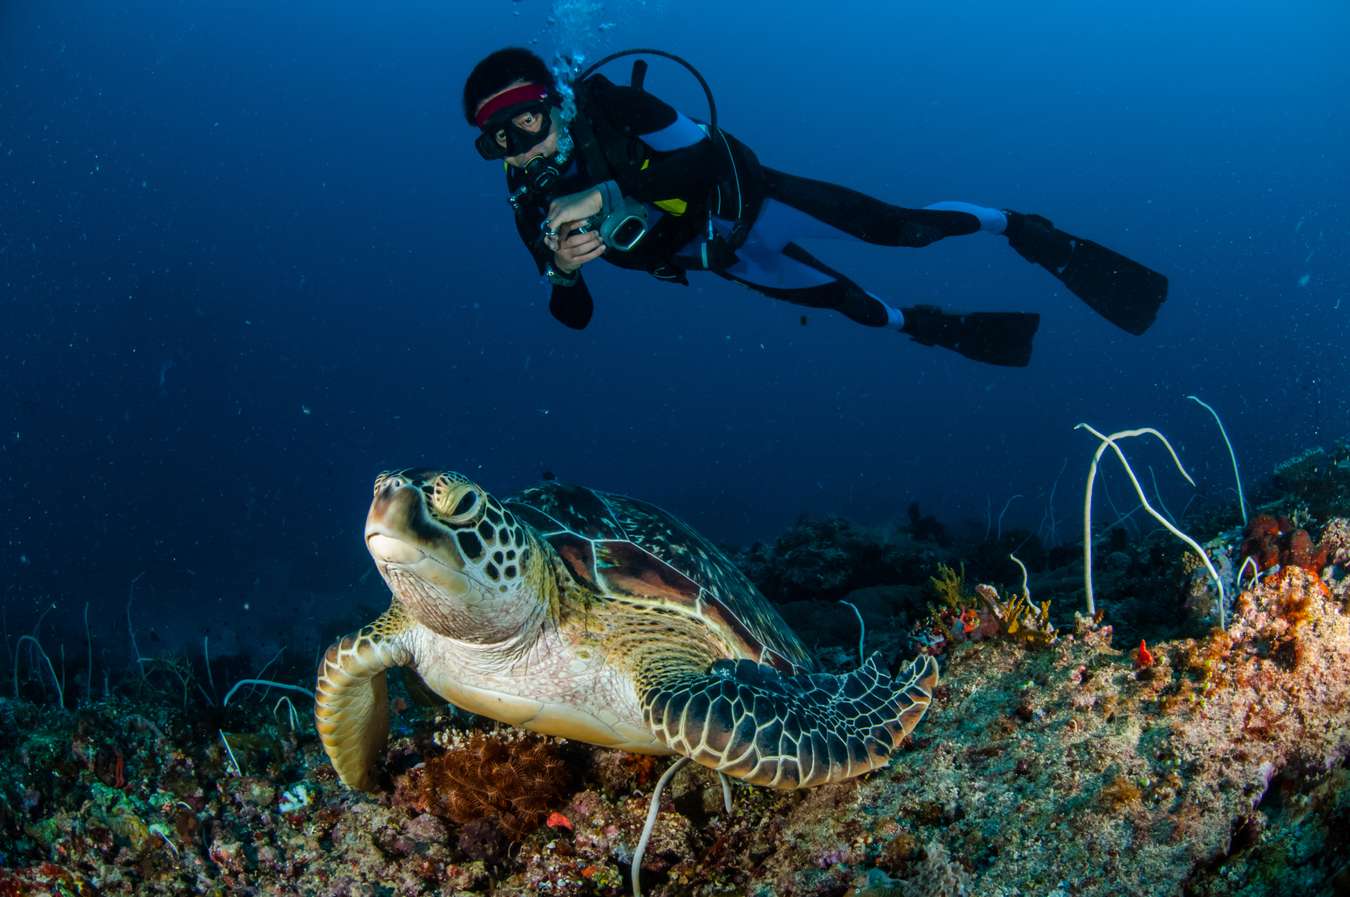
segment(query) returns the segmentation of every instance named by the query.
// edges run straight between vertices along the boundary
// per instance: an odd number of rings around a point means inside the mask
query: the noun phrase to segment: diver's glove
[[[901,330],[919,344],[949,349],[975,361],[1002,366],[1023,367],[1029,365],[1033,339],[1039,325],[1040,315],[1033,313],[1005,312],[977,312],[962,314],[946,312],[936,306],[922,305],[901,309],[905,320]]]
[[[572,285],[555,284],[550,294],[549,310],[553,317],[561,323],[574,330],[584,329],[590,322],[594,312],[594,303],[584,279],[579,276]]]

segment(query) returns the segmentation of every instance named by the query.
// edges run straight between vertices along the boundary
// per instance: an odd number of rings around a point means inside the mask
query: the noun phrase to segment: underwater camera
[[[646,208],[642,203],[625,198],[620,202],[607,214],[597,215],[583,222],[566,236],[597,232],[602,242],[611,249],[625,252],[630,251],[645,237],[649,228]]]
[[[624,252],[631,251],[647,234],[649,227],[647,206],[639,201],[623,196],[617,184],[607,180],[596,187],[602,198],[601,211],[586,222],[584,228],[579,228],[578,232],[596,231],[607,247]]]
[[[615,203],[608,213],[602,213],[587,220],[567,235],[598,232],[601,240],[606,246],[614,250],[626,252],[632,250],[648,232],[648,223],[646,207],[638,201],[622,198]]]
[[[637,201],[625,198],[599,222],[598,229],[602,241],[611,248],[626,252],[632,250],[648,232],[648,223],[646,206]]]

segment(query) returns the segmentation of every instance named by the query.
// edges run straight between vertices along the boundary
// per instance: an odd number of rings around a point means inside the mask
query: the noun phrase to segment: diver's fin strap
[[[316,724],[323,746],[342,782],[353,789],[369,791],[376,787],[375,763],[383,752],[389,728],[386,669],[411,663],[412,657],[401,636],[411,624],[396,602],[377,620],[330,646],[320,664],[316,689]]]
[[[938,679],[938,663],[929,655],[918,656],[899,677],[892,677],[879,667],[875,655],[856,670],[842,676],[822,673],[790,675],[750,660],[718,661],[708,673],[682,673],[665,677],[641,696],[645,722],[670,748],[714,770],[762,786],[791,789],[842,781],[884,765],[925,713]]]
[[[1008,225],[1005,233],[1013,249],[1028,261],[1043,267],[1102,317],[1129,333],[1140,335],[1149,329],[1167,296],[1169,282],[1165,276],[1093,241],[1076,237],[1054,227],[1053,223],[1041,216],[1008,211]]]

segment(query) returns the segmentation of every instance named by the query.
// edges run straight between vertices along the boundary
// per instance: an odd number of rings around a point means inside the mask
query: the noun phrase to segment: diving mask
[[[521,155],[528,152],[549,137],[553,130],[553,110],[558,101],[550,88],[540,85],[528,84],[508,90],[484,104],[475,117],[482,132],[475,140],[475,146],[482,158],[489,160]],[[541,117],[542,123],[537,130],[529,130],[518,125],[516,119],[528,113],[533,113]]]

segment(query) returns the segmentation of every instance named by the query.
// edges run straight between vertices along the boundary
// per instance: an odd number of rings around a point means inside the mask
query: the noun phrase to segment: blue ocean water
[[[1072,426],[1156,426],[1172,437],[1204,495],[1232,492],[1230,462],[1209,415],[1182,396],[1197,393],[1222,413],[1244,470],[1252,472],[1350,431],[1350,265],[1341,245],[1350,229],[1350,64],[1342,50],[1350,19],[1343,2],[953,4],[632,2],[350,3],[15,2],[0,7],[0,591],[10,630],[24,631],[45,608],[73,628],[87,602],[96,627],[120,633],[131,580],[149,594],[194,596],[183,621],[208,606],[243,628],[259,601],[285,611],[298,594],[370,597],[379,590],[360,539],[371,479],[382,469],[421,465],[460,469],[503,495],[551,474],[652,500],[730,544],[770,538],[802,513],[838,513],[865,523],[901,519],[911,501],[949,522],[983,529],[992,515],[1043,532],[1053,484],[1060,541],[1071,540],[1093,441]],[[809,248],[894,303],[1042,313],[1035,358],[1025,371],[986,367],[828,313],[800,309],[703,275],[683,289],[598,264],[587,271],[598,312],[585,332],[567,331],[547,315],[547,291],[515,236],[499,168],[478,158],[458,107],[463,78],[478,58],[506,44],[598,56],[633,45],[682,53],[714,86],[722,124],[776,168],[845,184],[908,207],[953,199],[1038,213],[1167,273],[1172,296],[1145,337],[1120,333],[996,237],[976,235],[917,250],[826,243]],[[699,118],[703,95],[680,68],[655,61],[647,87]],[[1159,453],[1140,447],[1174,506],[1190,495]]]

